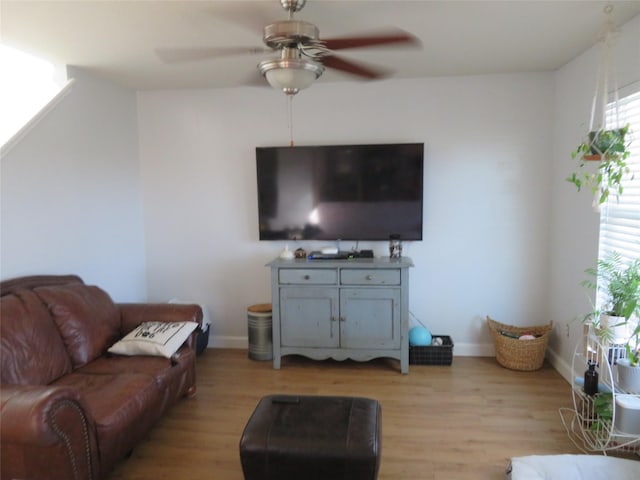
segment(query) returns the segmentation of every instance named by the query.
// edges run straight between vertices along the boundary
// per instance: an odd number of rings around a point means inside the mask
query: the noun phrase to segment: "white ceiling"
[[[123,85],[139,89],[204,87],[227,87],[250,83],[257,74],[256,64],[270,54],[242,54],[183,64],[163,64],[153,50],[159,47],[262,47],[262,26],[287,17],[278,0],[242,1],[168,0],[144,1],[46,0],[0,0],[0,28],[2,42],[61,64],[81,66]],[[312,22],[319,28],[321,38],[356,35],[387,27],[398,27],[412,33],[422,41],[422,48],[375,48],[343,50],[338,53],[345,58],[390,68],[398,78],[541,71],[549,71],[557,69],[596,43],[605,21],[604,6],[608,3],[614,4],[613,17],[617,25],[622,25],[640,13],[640,0],[607,2],[586,0],[434,1],[309,0],[304,8],[295,18]],[[355,81],[354,77],[328,69],[319,81]]]

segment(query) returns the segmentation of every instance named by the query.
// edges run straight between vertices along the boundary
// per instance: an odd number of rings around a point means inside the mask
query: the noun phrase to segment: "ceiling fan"
[[[337,50],[397,44],[420,45],[419,39],[401,30],[394,30],[376,35],[323,39],[319,38],[319,30],[314,24],[293,18],[293,14],[305,6],[307,0],[280,0],[281,7],[288,12],[288,19],[264,26],[263,41],[269,49],[259,48],[250,49],[238,47],[225,48],[175,49],[155,49],[158,56],[167,63],[173,63],[204,59],[228,54],[245,53],[279,52],[279,58],[263,60],[258,65],[258,70],[274,88],[281,90],[288,95],[293,95],[310,86],[324,71],[325,67],[342,71],[366,79],[375,79],[384,77],[389,71],[361,64],[336,56],[333,52]]]

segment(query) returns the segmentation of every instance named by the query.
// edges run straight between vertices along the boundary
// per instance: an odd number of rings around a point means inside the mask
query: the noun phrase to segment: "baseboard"
[[[495,350],[493,344],[455,344],[454,349],[454,356],[477,356],[488,357],[495,356]],[[573,380],[572,377],[572,367],[561,357],[553,350],[547,348],[546,359],[549,363],[570,385]]]
[[[461,343],[456,343],[454,338],[454,345],[453,356],[463,356],[486,357],[490,357],[495,356],[495,352],[493,344],[483,344]]]
[[[208,348],[220,348],[243,349],[248,349],[248,337],[237,336],[210,336]]]
[[[454,339],[454,345],[453,356],[461,356],[490,357],[495,356],[495,351],[493,343],[487,344],[455,343]],[[236,336],[212,336],[209,341],[208,348],[248,349],[248,337]],[[554,351],[550,349],[547,349],[546,357],[548,362],[554,367],[567,382],[571,384],[571,366]]]
[[[454,339],[454,345],[453,356],[470,356],[489,357],[495,355],[493,344],[477,344],[463,343],[457,344]],[[243,349],[248,349],[248,337],[234,336],[211,336],[209,340],[208,348],[220,348]]]
[[[546,359],[563,378],[571,385],[573,381],[572,376],[572,367],[553,350],[548,348],[546,354]]]

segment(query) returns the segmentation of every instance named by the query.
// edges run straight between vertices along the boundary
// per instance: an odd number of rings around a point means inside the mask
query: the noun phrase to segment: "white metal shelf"
[[[578,343],[572,360],[572,389],[574,409],[570,429],[563,415],[563,420],[570,436],[580,440],[585,450],[605,452],[616,450],[621,450],[633,452],[640,454],[640,435],[635,435],[623,432],[615,428],[616,408],[616,396],[629,393],[623,391],[616,385],[614,367],[617,359],[627,357],[624,347],[620,345],[608,345],[602,342],[590,329],[585,335],[583,341]],[[598,364],[597,370],[599,374],[598,395],[590,396],[584,393],[583,387],[585,370],[589,361]],[[612,418],[599,418],[595,405],[599,395],[611,394]]]

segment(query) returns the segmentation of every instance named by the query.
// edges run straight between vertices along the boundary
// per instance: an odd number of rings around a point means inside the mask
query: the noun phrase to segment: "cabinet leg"
[[[281,357],[276,355],[274,355],[273,362],[273,368],[279,370],[281,366]]]

